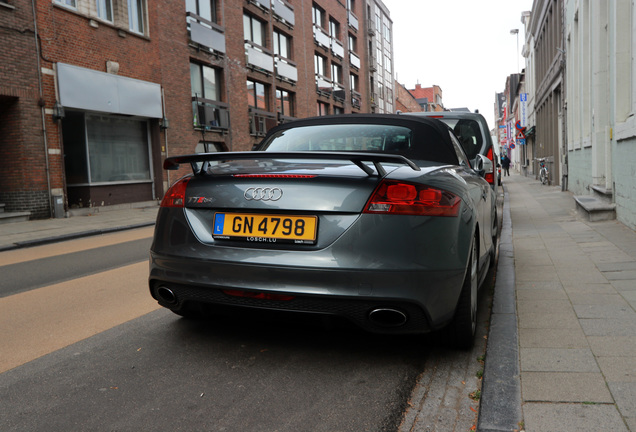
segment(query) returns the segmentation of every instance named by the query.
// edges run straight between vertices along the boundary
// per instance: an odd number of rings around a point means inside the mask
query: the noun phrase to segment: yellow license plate
[[[214,213],[213,237],[217,239],[240,239],[250,242],[272,243],[281,242],[286,243],[311,244],[315,243],[317,228],[317,216],[290,216],[232,213]]]

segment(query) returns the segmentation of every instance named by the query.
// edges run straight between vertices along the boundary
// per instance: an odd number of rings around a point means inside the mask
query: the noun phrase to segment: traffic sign
[[[514,149],[515,148],[515,144],[513,143],[510,144],[510,149]]]
[[[526,145],[526,140],[524,139],[517,139],[517,144],[520,145]]]
[[[525,140],[526,137],[523,131],[518,131],[520,132],[516,135],[516,139],[518,140],[523,139]]]

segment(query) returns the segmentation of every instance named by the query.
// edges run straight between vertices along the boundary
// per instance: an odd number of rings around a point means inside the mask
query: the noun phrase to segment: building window
[[[113,21],[113,15],[112,4],[111,0],[96,0],[97,15],[100,19],[111,22]]]
[[[383,29],[384,39],[389,43],[391,43],[391,39],[390,24],[388,18],[385,16],[383,16]]]
[[[145,0],[128,0],[128,5],[129,27],[131,31],[137,33],[144,34],[145,30]]]
[[[75,8],[77,7],[76,0],[54,0],[56,4],[57,3],[66,6],[70,7]]]
[[[150,176],[147,125],[144,121],[116,118],[108,116],[86,114],[88,147],[90,166],[90,182],[94,183],[149,180]]]
[[[356,91],[358,90],[358,76],[354,74],[350,74],[350,86],[351,90]]]
[[[69,185],[88,185],[93,184],[143,182],[151,180],[148,129],[147,121],[137,120],[119,117],[78,112],[68,112],[63,124],[63,129],[65,136],[70,138],[65,146],[65,166]]]
[[[267,91],[267,86],[259,82],[251,80],[247,80],[247,89],[248,105],[251,107],[267,111],[268,110]]]
[[[292,59],[291,52],[291,38],[286,35],[276,30],[273,33],[273,42],[274,54],[287,59]]]
[[[353,12],[355,11],[355,0],[347,0],[347,9]]]
[[[285,90],[280,89],[276,89],[276,106],[277,110],[281,115],[290,117],[294,117],[294,94]]]
[[[331,37],[335,39],[340,40],[340,25],[338,22],[331,18],[329,21],[329,33]]]
[[[349,37],[349,50],[355,53],[356,51],[357,53],[357,38],[354,36],[350,34]]]
[[[315,54],[315,73],[322,76],[326,76],[327,63],[327,59],[319,54]]]
[[[217,0],[186,0],[186,11],[193,13],[200,17],[213,23],[217,23],[216,4]]]
[[[220,92],[220,81],[218,77],[219,73],[216,69],[204,65],[200,65],[196,63],[190,63],[190,72],[192,96],[216,101],[219,100]]]
[[[324,116],[329,114],[329,105],[326,103],[319,101],[317,103],[317,115],[320,116]]]
[[[225,151],[225,147],[224,143],[212,142],[204,141],[200,141],[195,148],[195,153],[208,153],[221,152]]]
[[[320,8],[316,5],[312,5],[312,16],[313,24],[318,27],[323,28],[324,17],[325,11]]]
[[[265,45],[265,24],[257,19],[249,15],[244,14],[243,18],[244,32],[244,40],[250,41],[255,44],[264,47]]]
[[[342,84],[343,80],[342,71],[342,66],[339,65],[335,63],[331,63],[331,78],[335,83]]]

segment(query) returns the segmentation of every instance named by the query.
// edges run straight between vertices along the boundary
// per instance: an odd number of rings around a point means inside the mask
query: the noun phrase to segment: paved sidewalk
[[[154,225],[159,207],[157,202],[148,202],[108,207],[98,207],[74,212],[74,216],[67,218],[57,218],[0,224],[0,251],[32,246],[50,243],[135,228]]]
[[[577,215],[571,192],[562,192],[559,186],[543,186],[532,178],[513,175],[503,179],[511,216],[519,348],[518,352],[521,389],[523,427],[527,432],[542,431],[636,431],[636,233],[618,221],[589,222]]]

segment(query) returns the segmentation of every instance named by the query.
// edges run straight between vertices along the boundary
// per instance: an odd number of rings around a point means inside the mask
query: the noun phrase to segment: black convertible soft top
[[[376,126],[395,126],[409,129],[412,134],[413,143],[408,149],[396,151],[387,151],[386,153],[398,154],[413,160],[423,160],[455,165],[459,163],[456,151],[450,138],[451,131],[447,125],[437,119],[389,114],[347,114],[343,115],[314,117],[296,120],[276,126],[269,131],[261,143],[253,149],[266,152],[274,140],[284,134],[286,130],[304,128],[310,128],[316,126],[354,125],[359,126],[365,125]],[[340,128],[342,137],[347,138],[349,128]],[[321,128],[323,134],[336,134],[331,129]]]
[[[406,165],[415,170],[421,169],[414,161],[427,161],[447,165],[455,165],[459,164],[457,148],[450,139],[452,132],[448,126],[439,120],[423,117],[415,117],[387,114],[348,114],[346,115],[313,117],[289,122],[272,128],[259,145],[249,152],[228,152],[195,154],[170,157],[164,161],[164,169],[177,169],[181,163],[191,163],[194,173],[205,173],[210,162],[236,160],[271,159],[345,160],[352,162],[369,175],[386,175],[381,163],[398,163]],[[357,140],[366,142],[367,146],[363,150],[348,145]],[[335,149],[313,148],[314,145],[323,145],[325,141],[339,147]],[[374,165],[375,171],[366,165],[367,161]],[[381,145],[374,146],[376,141],[381,141]],[[301,147],[291,149],[292,145]]]

